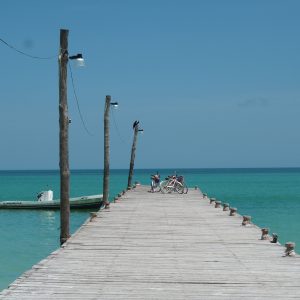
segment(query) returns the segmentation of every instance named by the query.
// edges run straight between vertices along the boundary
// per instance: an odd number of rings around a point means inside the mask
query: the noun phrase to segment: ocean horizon
[[[172,167],[144,168],[134,168],[135,171],[140,170],[176,170],[176,169],[181,170],[210,170],[214,169],[219,170],[229,170],[240,169],[244,170],[249,169],[247,170],[260,169],[262,170],[267,169],[265,170],[272,169],[300,169],[300,165],[299,167],[293,167],[281,166],[277,167],[275,166],[273,167],[190,167],[192,168],[186,167],[176,167],[172,168]],[[0,169],[0,172],[21,171],[59,171],[59,168],[43,168],[39,169],[35,168],[31,169],[17,169],[11,168],[13,169]],[[92,168],[70,168],[71,171],[95,171],[99,170],[101,173],[104,169]],[[130,170],[127,168],[110,168],[110,170]]]

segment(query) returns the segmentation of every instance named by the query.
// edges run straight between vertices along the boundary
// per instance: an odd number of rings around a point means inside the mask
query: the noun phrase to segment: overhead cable
[[[112,114],[114,126],[116,130],[118,136],[122,143],[127,144],[127,143],[120,133],[119,129],[116,122],[114,114],[114,112],[112,109]]]
[[[93,136],[93,135],[88,129],[83,118],[83,116],[81,112],[78,99],[75,87],[73,76],[72,69],[70,63],[69,65],[68,63],[69,67],[71,78],[72,87],[74,95],[76,101],[77,107],[80,117],[82,124],[86,132],[91,136]]]
[[[5,41],[1,38],[0,37],[0,41],[8,47],[13,50],[23,55],[33,59],[39,59],[43,60],[52,59],[58,56],[56,55],[47,57],[35,56],[24,52],[11,45]]]

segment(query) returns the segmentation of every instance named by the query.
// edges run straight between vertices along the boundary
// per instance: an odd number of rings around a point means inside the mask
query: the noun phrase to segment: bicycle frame
[[[178,181],[176,176],[175,175],[173,176],[169,176],[169,179],[167,179],[167,183],[162,185],[161,186],[161,192],[164,193],[170,193],[174,191],[178,192],[178,193],[182,194],[184,190],[184,185],[179,181]]]

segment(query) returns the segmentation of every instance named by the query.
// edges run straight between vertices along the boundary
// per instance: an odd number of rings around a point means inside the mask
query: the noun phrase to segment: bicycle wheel
[[[156,183],[153,188],[153,191],[156,192],[160,192],[161,191],[161,187],[159,183]]]
[[[184,182],[184,192],[182,193],[187,194],[188,192],[188,187]]]
[[[174,191],[174,187],[172,186],[168,186],[170,185],[166,186],[165,191],[167,191],[165,192],[169,194],[173,192]]]
[[[182,194],[183,194],[184,190],[184,186],[179,182],[176,182],[175,189],[177,193]]]
[[[174,187],[171,187],[168,185],[169,181],[165,180],[167,181],[162,181],[160,184],[160,186],[161,192],[165,194],[166,193],[171,193],[171,192],[173,188]]]
[[[160,188],[162,193],[165,193],[165,188],[167,185],[168,181],[164,180],[166,181],[162,181],[160,184]]]

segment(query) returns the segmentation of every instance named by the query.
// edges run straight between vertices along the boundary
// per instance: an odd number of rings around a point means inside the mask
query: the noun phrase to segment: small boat
[[[37,201],[0,201],[0,209],[60,209],[60,199],[53,200],[53,191],[49,190],[40,192],[37,196]],[[69,199],[71,209],[98,208],[102,205],[103,195],[94,195],[71,198]]]

